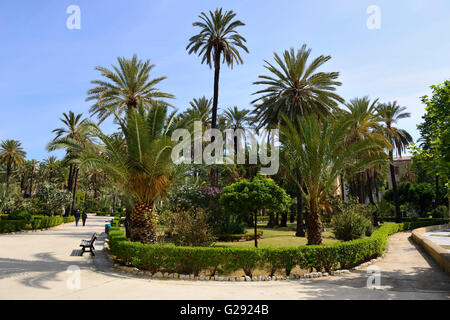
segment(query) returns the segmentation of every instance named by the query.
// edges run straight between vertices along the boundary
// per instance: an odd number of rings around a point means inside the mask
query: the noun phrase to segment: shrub
[[[423,218],[427,212],[431,210],[433,204],[432,200],[435,196],[435,188],[431,184],[427,183],[420,183],[414,184],[410,182],[403,182],[398,184],[398,188],[399,202],[401,205],[410,204],[415,211],[417,211]],[[394,203],[393,194],[393,190],[391,189],[386,191],[383,197],[387,202]],[[439,200],[438,200],[440,204],[442,200],[442,195]],[[410,210],[412,209],[408,208]]]
[[[370,236],[372,232],[372,221],[363,214],[360,211],[359,205],[353,202],[348,202],[342,211],[334,215],[331,220],[331,226],[333,229],[333,233],[337,239],[341,240],[346,241],[357,239],[362,237],[365,235]]]
[[[443,205],[439,206],[435,209],[432,212],[432,217],[435,218],[448,218],[450,217],[449,213],[449,209],[447,206]]]
[[[42,204],[49,215],[54,215],[59,213],[63,211],[66,206],[72,201],[72,197],[71,193],[64,189],[60,189],[57,184],[49,183],[43,183],[38,185],[37,197],[39,198]]]
[[[186,246],[210,246],[215,240],[212,228],[208,225],[209,218],[208,214],[202,210],[198,210],[197,212],[187,211],[169,213],[166,221],[169,234],[173,236],[175,245]]]
[[[8,220],[23,220],[27,222],[28,224],[32,219],[32,215],[26,211],[24,210],[17,210],[15,211],[14,211],[8,215]]]

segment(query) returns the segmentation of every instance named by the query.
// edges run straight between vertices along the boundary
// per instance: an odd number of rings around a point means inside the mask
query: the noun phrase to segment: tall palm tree
[[[232,10],[223,12],[221,7],[213,12],[209,10],[209,16],[203,12],[199,15],[200,21],[194,22],[192,26],[201,28],[199,33],[191,37],[186,48],[189,54],[195,53],[202,57],[202,64],[206,63],[211,69],[214,65],[214,86],[213,101],[211,123],[211,128],[216,128],[217,124],[218,99],[219,93],[219,85],[220,69],[221,63],[225,63],[232,68],[234,64],[242,64],[243,62],[239,50],[241,49],[248,53],[248,49],[245,45],[246,39],[239,34],[236,29],[241,26],[246,25],[239,20],[234,20],[236,15]],[[217,185],[217,171],[212,169],[211,179],[212,185]]]
[[[346,148],[342,148],[351,121],[344,118],[336,121],[330,121],[326,119],[320,122],[314,114],[303,118],[297,117],[296,124],[287,117],[282,116],[286,125],[281,127],[283,148],[292,163],[296,163],[302,177],[303,181],[295,181],[305,197],[309,211],[306,218],[307,224],[307,236],[309,245],[322,245],[322,223],[320,215],[320,206],[328,194],[333,194],[332,188],[337,177],[345,170],[353,173],[386,159],[386,154],[374,152],[380,148],[379,142],[371,138],[366,139],[349,144]],[[368,153],[371,155],[365,157],[361,156]]]
[[[389,149],[390,168],[390,172],[396,210],[396,222],[402,222],[402,216],[398,197],[397,184],[395,176],[395,170],[393,160],[393,151],[396,150],[399,157],[404,152],[408,144],[412,142],[412,138],[406,130],[395,127],[394,126],[399,120],[411,117],[409,112],[404,112],[407,108],[398,105],[396,101],[393,102],[386,103],[378,105],[378,110],[381,120],[384,124],[384,129],[383,131],[386,137],[391,143],[393,148]]]
[[[377,110],[378,99],[371,102],[369,98],[366,96],[362,98],[354,98],[344,105],[348,110],[343,110],[342,116],[345,117],[351,121],[345,140],[344,146],[353,143],[353,142],[363,140],[370,136],[374,139],[376,139],[387,148],[391,147],[388,139],[381,133],[382,127],[379,123],[379,116]],[[356,177],[359,182],[360,191],[359,194],[360,203],[364,203],[365,201],[362,190],[365,172],[359,172]],[[383,149],[378,151],[383,152]]]
[[[56,176],[56,172],[59,166],[59,163],[56,157],[54,156],[49,156],[49,157],[43,160],[43,165],[45,166],[45,170],[44,171],[47,177],[49,182],[51,183],[55,177]]]
[[[136,108],[141,102],[145,108],[147,108],[164,98],[174,98],[174,95],[161,91],[156,86],[167,77],[159,77],[154,79],[150,79],[150,73],[154,66],[149,60],[143,61],[139,59],[134,55],[130,60],[123,57],[117,57],[118,66],[112,65],[112,70],[98,65],[96,68],[106,80],[95,80],[90,82],[96,86],[88,90],[88,96],[86,101],[94,100],[95,102],[90,109],[91,115],[97,115],[100,123],[112,114],[112,109],[120,113],[127,109]]]
[[[231,129],[236,130],[242,129],[243,130],[247,127],[249,122],[252,118],[249,116],[250,110],[244,109],[240,110],[235,106],[232,108],[228,108],[224,111],[223,115],[225,122],[226,127]],[[237,157],[238,147],[238,140],[237,136],[234,136],[234,153]]]
[[[173,167],[171,159],[171,151],[174,144],[171,139],[171,134],[174,127],[174,113],[167,115],[167,105],[161,104],[156,105],[148,111],[140,102],[137,109],[132,108],[126,111],[126,120],[121,119],[118,113],[114,113],[115,119],[121,127],[122,135],[115,134],[111,135],[104,134],[96,124],[90,122],[89,126],[91,133],[102,142],[98,147],[101,152],[84,151],[71,159],[81,167],[90,168],[99,167],[111,176],[121,187],[125,191],[133,196],[135,204],[129,220],[130,236],[131,240],[146,243],[153,243],[156,238],[156,222],[158,217],[155,207],[155,203],[158,199],[166,194],[170,185],[172,178]]]
[[[211,111],[212,99],[208,99],[204,96],[200,98],[194,98],[189,104],[191,105],[186,110],[177,117],[177,122],[179,122],[179,126],[185,128],[192,128],[195,121],[200,121],[205,128],[210,125],[211,117]]]
[[[21,146],[20,142],[16,140],[3,140],[0,145],[0,163],[3,164],[6,170],[6,180],[7,178],[6,187],[6,193],[8,193],[10,184],[10,179],[13,171],[21,167],[25,160],[26,153]]]
[[[38,174],[38,167],[39,163],[37,160],[33,159],[25,161],[21,168],[21,188],[23,192],[23,196],[24,198],[28,198],[32,197],[33,185],[34,181]]]
[[[255,106],[253,113],[255,121],[258,125],[258,128],[276,126],[282,123],[282,114],[286,115],[291,119],[296,119],[297,116],[303,117],[313,113],[325,118],[339,103],[345,101],[333,91],[342,84],[337,81],[339,72],[319,72],[318,69],[332,57],[322,55],[309,62],[311,50],[307,48],[305,43],[297,52],[293,48],[285,51],[281,57],[276,53],[274,53],[275,64],[265,61],[265,67],[271,74],[258,76],[261,80],[253,83],[265,87],[253,94],[260,96],[252,102]],[[297,227],[296,236],[301,237],[305,236],[302,217],[303,205],[302,192],[297,190]],[[302,177],[296,169],[296,179],[301,181]]]
[[[255,106],[254,113],[260,127],[267,126],[273,124],[279,124],[282,119],[281,115],[284,114],[291,119],[296,119],[297,115],[301,117],[314,113],[322,117],[326,116],[340,103],[344,102],[343,98],[334,92],[341,83],[337,81],[339,74],[338,72],[319,72],[317,69],[332,58],[329,56],[325,56],[321,55],[308,64],[311,49],[307,49],[306,44],[303,44],[301,48],[297,52],[292,48],[284,52],[281,58],[276,52],[274,55],[275,65],[265,60],[265,67],[270,73],[270,75],[259,75],[260,80],[253,83],[265,87],[253,94],[260,96],[252,102]]]
[[[230,128],[235,129],[233,130],[240,129],[244,129],[248,124],[251,118],[249,117],[250,110],[245,109],[241,110],[238,109],[236,105],[232,108],[227,108],[224,112],[224,116],[226,121],[226,125]]]
[[[51,151],[65,147],[64,141],[74,141],[82,145],[87,146],[90,142],[90,138],[87,129],[87,119],[82,119],[82,114],[76,114],[70,110],[69,113],[63,113],[63,117],[59,119],[64,125],[64,127],[57,128],[52,131],[55,135],[54,139],[47,145],[47,150]],[[66,216],[71,214],[75,204],[77,184],[78,183],[79,169],[74,163],[70,163],[67,184],[67,190],[72,193],[72,201],[66,209]],[[74,149],[66,149],[66,157],[71,155]]]
[[[357,141],[361,141],[370,137],[372,139],[378,141],[380,148],[370,152],[384,153],[384,147],[388,149],[392,147],[389,141],[382,133],[382,127],[379,123],[380,119],[377,110],[378,99],[371,102],[369,98],[366,96],[362,98],[354,98],[344,105],[347,109],[342,110],[341,116],[349,120],[350,122],[343,146],[344,147]],[[364,171],[357,172],[355,176],[349,178],[357,180],[357,184],[359,187],[358,195],[360,203],[365,203],[364,182],[367,183],[369,200],[371,204],[376,205],[373,196],[373,188],[372,181],[375,177],[375,170],[378,170],[379,164],[377,164],[372,167],[365,168]],[[378,217],[375,209],[373,216],[373,223],[378,226]],[[370,154],[368,153],[361,156],[365,157]]]

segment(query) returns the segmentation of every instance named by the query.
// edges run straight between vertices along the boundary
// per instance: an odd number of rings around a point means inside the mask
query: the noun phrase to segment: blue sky
[[[294,0],[221,0],[188,1],[176,0],[51,0],[31,1],[18,0],[0,2],[0,37],[2,49],[0,53],[0,140],[17,139],[21,141],[29,159],[41,159],[49,156],[44,147],[53,136],[51,131],[60,125],[58,118],[69,110],[88,116],[89,102],[85,102],[86,92],[91,86],[90,81],[99,78],[95,65],[109,66],[115,63],[118,56],[131,57],[134,52],[142,59],[150,59],[155,66],[153,76],[168,76],[159,88],[175,95],[176,99],[171,103],[182,111],[193,97],[212,96],[213,72],[194,55],[188,55],[185,49],[189,38],[197,31],[192,25],[200,12],[222,7],[235,10],[238,18],[247,24],[239,30],[247,40],[250,53],[243,55],[244,65],[229,69],[223,66],[221,75],[219,107],[224,108],[236,105],[240,108],[250,108],[251,94],[258,89],[252,84],[260,74],[264,74],[263,59],[271,60],[274,52],[279,52],[292,47],[299,48],[304,42],[311,48],[313,57],[322,54],[331,55],[332,59],[322,70],[340,72],[340,80],[343,84],[338,91],[345,99],[366,95],[385,101],[397,100],[412,113],[412,117],[399,123],[417,139],[416,125],[420,123],[424,109],[419,97],[430,92],[429,86],[450,78],[450,43],[448,35],[450,28],[450,2],[443,0],[397,0],[393,1],[337,0],[306,1]],[[81,30],[70,30],[66,28],[67,7],[73,4],[81,8]],[[371,30],[366,27],[367,9],[372,4],[381,8],[381,30]],[[108,132],[115,127],[107,122],[103,126]]]

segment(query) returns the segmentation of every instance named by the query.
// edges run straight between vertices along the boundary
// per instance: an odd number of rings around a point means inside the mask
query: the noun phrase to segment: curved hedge
[[[332,270],[350,268],[381,255],[384,250],[388,236],[397,232],[437,224],[444,222],[434,219],[430,221],[417,221],[383,225],[374,232],[371,237],[327,245],[304,246],[288,248],[241,248],[207,247],[182,247],[162,245],[154,245],[128,241],[124,235],[124,231],[116,227],[112,227],[109,236],[109,246],[112,254],[121,262],[139,269],[154,272],[162,271],[193,274],[198,275],[201,271],[208,272],[213,275],[217,272],[226,273],[243,270],[246,275],[251,276],[256,268],[264,268],[272,274],[279,270],[283,270],[287,276],[294,267],[298,266],[303,269],[314,269],[328,272]]]
[[[8,220],[4,219],[0,220],[0,233],[4,233],[17,232],[27,230],[32,230],[43,229],[53,227],[65,223],[74,222],[75,218],[72,216],[68,217],[52,216],[33,216],[33,218],[29,223],[25,220]]]

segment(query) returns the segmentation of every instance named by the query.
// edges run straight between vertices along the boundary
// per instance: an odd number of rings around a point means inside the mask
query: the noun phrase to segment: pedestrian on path
[[[82,218],[83,225],[84,227],[86,222],[87,216],[88,215],[84,212],[83,211]]]
[[[81,211],[77,210],[76,211],[74,214],[75,218],[76,226],[78,226],[78,224],[80,217],[80,212]]]

